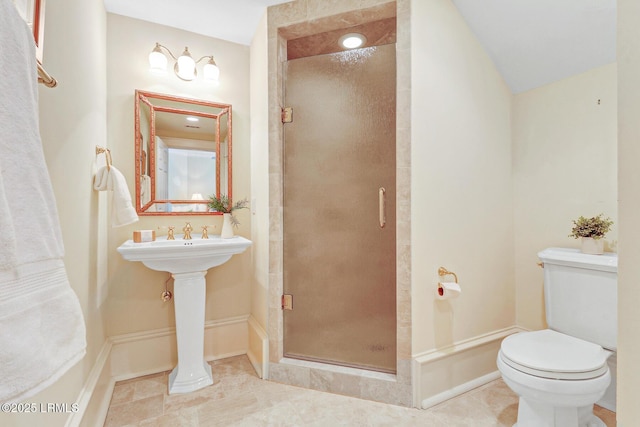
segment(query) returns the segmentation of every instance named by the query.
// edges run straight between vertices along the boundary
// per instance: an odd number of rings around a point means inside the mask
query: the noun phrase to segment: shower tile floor
[[[422,410],[391,405],[296,387],[259,379],[246,356],[239,356],[210,362],[214,373],[214,385],[188,394],[167,395],[168,372],[146,376],[116,383],[104,427],[139,426],[168,427],[253,426],[394,426],[432,426],[436,427],[469,426],[477,427],[511,426],[516,422],[518,399],[500,379],[478,388],[426,410]],[[615,427],[615,413],[596,406],[596,414],[603,419],[608,427]]]

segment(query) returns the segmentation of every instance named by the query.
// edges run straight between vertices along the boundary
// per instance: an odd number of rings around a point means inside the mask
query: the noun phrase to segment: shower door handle
[[[379,222],[380,228],[384,228],[386,224],[386,191],[384,187],[380,187],[379,190]]]

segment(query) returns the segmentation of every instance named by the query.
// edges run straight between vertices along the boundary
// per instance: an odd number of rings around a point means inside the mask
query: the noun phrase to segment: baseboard
[[[266,380],[268,377],[268,369],[269,365],[268,358],[269,353],[268,348],[269,342],[267,334],[264,329],[253,316],[249,316],[248,322],[249,332],[248,336],[249,340],[247,355],[259,377]]]
[[[111,340],[107,338],[104,343],[98,356],[81,391],[77,400],[79,411],[71,414],[64,427],[94,426],[103,424],[107,413],[112,394],[115,381],[111,380],[110,369],[110,357],[112,345]]]
[[[175,328],[166,328],[158,330],[147,331],[110,337],[113,344],[111,355],[111,374],[119,380],[131,378],[169,370],[173,368],[177,362],[177,348],[175,332]],[[208,361],[247,353],[248,341],[248,315],[225,319],[205,322],[204,339],[204,358]]]
[[[445,401],[458,396],[502,377],[499,371],[494,371],[494,372],[487,374],[475,379],[454,387],[448,390],[426,399],[422,400],[420,407],[422,409],[427,409]]]
[[[69,418],[64,427],[93,427],[104,424],[116,381],[139,377],[172,369],[177,364],[177,352],[174,327],[115,336],[107,338],[81,391],[77,401],[80,410]],[[250,316],[241,316],[220,320],[205,322],[205,360],[210,361],[239,355],[248,354]],[[255,330],[255,326],[250,327]]]
[[[513,326],[454,343],[450,345],[418,354],[413,356],[413,404],[417,407],[426,408],[456,396],[498,378],[495,362],[501,341],[507,336],[525,330],[517,326]]]

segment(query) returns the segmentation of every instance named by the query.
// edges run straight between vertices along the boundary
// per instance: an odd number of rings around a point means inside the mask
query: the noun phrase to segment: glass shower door
[[[288,357],[388,372],[396,371],[396,297],[395,138],[396,92],[395,45],[385,45],[292,60],[286,64],[285,90],[286,106],[293,108],[293,122],[285,124],[284,167],[284,294],[292,295],[293,309],[284,311],[284,355]]]

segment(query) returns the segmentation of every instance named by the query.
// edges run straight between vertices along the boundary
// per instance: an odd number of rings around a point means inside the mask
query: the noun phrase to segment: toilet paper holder
[[[443,277],[447,275],[452,275],[454,278],[454,282],[439,282],[438,284],[436,296],[439,300],[449,299],[458,297],[461,293],[461,289],[458,283],[458,278],[455,273],[450,271],[443,267],[438,268],[438,275]]]
[[[445,268],[443,267],[439,267],[438,272],[438,274],[439,276],[452,275],[454,276],[454,280],[457,284],[458,280],[457,275],[453,272],[449,271]]]

